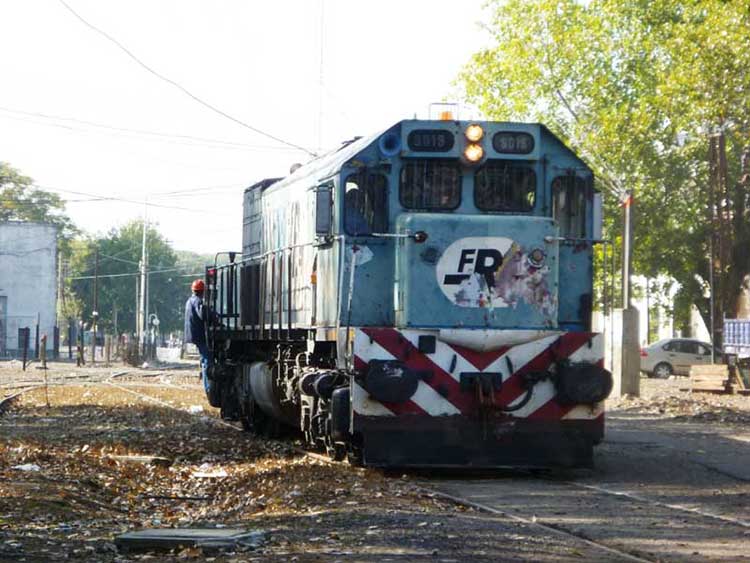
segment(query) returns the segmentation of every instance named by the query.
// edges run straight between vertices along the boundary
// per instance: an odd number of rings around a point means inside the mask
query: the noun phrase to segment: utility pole
[[[142,253],[140,265],[140,293],[139,316],[138,329],[139,341],[141,348],[145,350],[145,337],[147,317],[146,316],[146,300],[147,256],[147,200],[144,200],[144,215],[142,241]]]
[[[326,35],[324,31],[325,27],[325,0],[320,0],[319,40],[320,41],[319,64],[318,106],[317,127],[317,152],[322,152],[323,122],[323,110],[324,66],[324,47],[325,49],[324,39]]]
[[[620,355],[620,374],[618,394],[626,394],[639,397],[640,359],[639,324],[638,311],[632,304],[632,237],[633,205],[634,199],[632,191],[628,190],[621,204],[624,209],[623,224],[623,236],[622,277],[623,299],[621,315],[621,323],[622,329]]]
[[[726,141],[724,133],[720,130],[709,137],[709,166],[710,172],[708,188],[709,192],[709,256],[710,312],[709,316],[711,343],[715,346],[721,342],[723,329],[722,322],[724,317],[731,316],[734,308],[732,297],[736,295],[735,290],[742,280],[737,277],[732,278],[732,253],[738,233],[732,226],[733,216],[737,214],[736,206],[745,199],[730,192],[727,176]],[[744,214],[740,211],[739,216]]]
[[[633,201],[633,197],[632,192],[628,191],[622,204],[624,211],[623,238],[622,276],[623,298],[623,308],[627,309],[631,307],[632,303],[631,269],[632,265],[632,218],[631,209]]]
[[[140,328],[140,302],[139,281],[140,281],[138,276],[134,276],[135,284],[135,322],[134,331],[137,339],[140,334],[139,326]],[[140,263],[139,268],[140,270]]]
[[[98,244],[95,253],[95,269],[93,291],[92,332],[92,354],[91,363],[95,363],[96,347],[97,325],[98,314],[98,275],[99,253]]]

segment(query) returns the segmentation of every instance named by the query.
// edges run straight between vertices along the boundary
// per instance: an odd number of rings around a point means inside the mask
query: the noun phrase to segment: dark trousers
[[[203,343],[195,343],[200,355],[201,376],[204,384],[204,389],[208,392],[210,385],[208,375],[208,371],[211,360],[211,354],[209,348],[205,342]]]

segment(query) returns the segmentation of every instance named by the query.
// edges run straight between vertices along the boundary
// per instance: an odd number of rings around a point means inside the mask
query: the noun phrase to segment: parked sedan
[[[672,374],[689,375],[690,366],[697,364],[711,364],[711,345],[697,340],[672,338],[662,340],[641,349],[641,355],[640,369],[650,377],[665,378]]]

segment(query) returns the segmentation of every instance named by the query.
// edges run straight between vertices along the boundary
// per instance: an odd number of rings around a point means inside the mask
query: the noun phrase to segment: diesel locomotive
[[[603,402],[612,389],[612,375],[603,368],[603,337],[591,330],[594,244],[601,238],[602,199],[594,187],[592,170],[542,124],[444,120],[404,120],[374,135],[351,140],[335,150],[293,170],[287,177],[262,180],[244,190],[243,252],[206,268],[206,302],[217,320],[206,328],[213,361],[205,384],[209,402],[253,431],[273,436],[294,428],[311,448],[325,449],[334,458],[377,467],[412,467],[589,466],[604,429]]]

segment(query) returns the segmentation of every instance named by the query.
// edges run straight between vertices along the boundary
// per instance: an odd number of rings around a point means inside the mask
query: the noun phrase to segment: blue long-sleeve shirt
[[[202,298],[194,294],[185,302],[185,311],[184,342],[199,345],[206,344],[205,328],[206,314]]]

